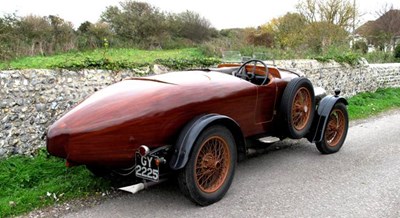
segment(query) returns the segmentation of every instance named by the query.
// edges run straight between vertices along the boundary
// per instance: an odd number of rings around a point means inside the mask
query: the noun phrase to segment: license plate
[[[142,156],[138,153],[136,153],[136,159],[135,157],[136,162],[135,173],[136,177],[142,178],[148,180],[156,182],[158,182],[159,178],[159,168],[155,163],[155,161],[158,157],[150,155]]]

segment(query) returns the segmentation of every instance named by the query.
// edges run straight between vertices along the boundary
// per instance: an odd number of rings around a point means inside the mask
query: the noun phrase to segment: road
[[[106,200],[99,205],[64,215],[64,217],[200,217],[340,217],[400,217],[400,111],[393,111],[377,118],[352,124],[346,141],[341,151],[331,155],[321,155],[314,145],[304,140],[279,142],[273,150],[248,159],[239,163],[237,169],[234,181],[226,196],[219,202],[207,207],[200,207],[193,204],[181,195],[177,186],[172,183],[162,184],[134,195],[126,193],[122,194],[115,198]]]

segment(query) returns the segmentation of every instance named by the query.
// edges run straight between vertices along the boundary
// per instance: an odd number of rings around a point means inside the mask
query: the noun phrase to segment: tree
[[[7,14],[2,17],[0,17],[0,60],[8,60],[14,57],[15,55],[15,48],[18,47],[14,44],[18,41],[18,32],[14,30],[18,22],[18,17],[14,14]]]
[[[351,0],[301,0],[296,6],[299,13],[304,16],[308,23],[319,22],[324,22],[337,25],[342,28],[349,29],[352,25],[357,15],[358,17],[358,11],[350,1]]]
[[[78,32],[81,33],[86,33],[88,32],[91,25],[94,25],[90,22],[88,21],[84,21],[86,22],[81,23],[79,27],[78,28]]]
[[[304,41],[307,47],[311,48],[314,52],[321,53],[325,52],[328,47],[335,45],[342,45],[347,43],[348,37],[348,32],[340,26],[327,22],[314,22],[309,24],[305,30]]]
[[[49,47],[49,43],[51,39],[52,35],[52,27],[47,18],[33,15],[29,15],[22,18],[18,24],[17,29],[23,36],[23,41],[31,48],[27,51],[26,55],[34,55],[38,53],[44,55]]]
[[[180,37],[188,39],[197,43],[207,40],[211,37],[213,30],[209,21],[196,12],[191,11],[187,11],[177,14],[173,14],[169,16],[169,26],[171,30],[171,34]]]
[[[143,46],[147,47],[160,40],[164,34],[165,30],[165,15],[156,8],[147,3],[142,2],[130,1],[120,2],[120,8],[115,6],[107,7],[106,11],[102,13],[101,17],[102,21],[108,23],[113,31],[118,35],[134,44],[140,44]]]
[[[288,13],[283,16],[275,19],[274,19],[269,23],[263,27],[267,31],[273,32],[275,37],[275,41],[276,45],[283,49],[292,48],[292,49],[300,47],[303,43],[304,39],[304,31],[307,25],[305,17],[297,13]]]
[[[52,50],[49,51],[52,52],[63,51],[67,51],[75,48],[75,32],[73,28],[73,24],[72,23],[54,15],[49,15],[48,18],[52,28]]]
[[[108,42],[113,41],[114,41],[115,37],[115,36],[111,30],[109,24],[108,24],[104,22],[98,22],[94,24],[91,23],[87,21],[83,23],[82,23],[78,29],[78,34],[79,38],[77,44],[78,42],[78,48],[81,49],[90,49],[101,48],[104,46],[104,42],[105,38]]]
[[[257,46],[261,46],[268,47],[268,48],[273,47],[274,41],[274,33],[270,31],[263,26],[261,26],[256,29],[254,28],[250,28],[246,29],[246,39],[247,43]]]

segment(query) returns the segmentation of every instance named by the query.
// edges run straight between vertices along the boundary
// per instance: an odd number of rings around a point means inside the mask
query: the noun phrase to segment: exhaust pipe
[[[148,182],[144,181],[144,182],[129,186],[118,188],[120,190],[132,193],[133,194],[134,194],[142,190],[146,189],[163,182],[167,180],[168,179],[161,179],[157,182]]]

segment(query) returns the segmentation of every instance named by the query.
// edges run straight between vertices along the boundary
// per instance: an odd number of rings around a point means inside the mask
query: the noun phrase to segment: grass
[[[168,58],[184,59],[203,58],[204,56],[200,50],[196,48],[189,48],[169,50],[155,50],[147,51],[149,50],[129,49],[122,48],[120,49],[101,49],[83,52],[71,52],[50,56],[38,56],[21,58],[8,62],[0,62],[0,70],[11,69],[41,69],[64,68],[70,68],[74,66],[80,67],[83,66],[89,62],[97,62],[101,60],[106,60],[111,63],[127,65],[141,66],[153,63],[158,59],[170,59]]]
[[[8,62],[0,62],[0,70],[17,69],[52,69],[56,68],[77,70],[78,69],[101,69],[116,70],[136,68],[151,65],[156,63],[164,65],[172,69],[182,69],[211,66],[220,61],[218,58],[208,58],[213,57],[220,56],[219,50],[211,45],[205,46],[197,48],[185,48],[169,50],[144,50],[129,48],[107,48],[81,52],[69,52],[51,56],[39,56],[19,58]],[[326,62],[332,60],[341,63],[347,63],[353,65],[357,64],[360,57],[365,57],[370,63],[391,62],[398,62],[400,59],[394,59],[393,53],[376,52],[365,54],[354,52],[346,47],[337,47],[333,46],[329,48],[324,52],[318,54],[310,50],[300,51],[276,49],[267,48],[259,46],[244,46],[236,49],[244,56],[251,56],[254,54],[262,54],[262,57],[257,56],[257,58],[278,60],[303,58],[308,59],[315,59],[321,62]]]
[[[350,119],[360,119],[369,117],[390,109],[400,107],[400,88],[388,88],[384,89],[379,89],[375,92],[371,92],[361,93],[348,99],[349,103],[348,107]]]
[[[4,217],[22,214],[26,212],[58,202],[62,202],[69,199],[87,196],[106,190],[110,188],[110,182],[100,178],[96,178],[88,171],[83,167],[66,168],[64,160],[57,158],[48,156],[46,150],[39,150],[39,155],[32,157],[14,156],[0,161],[0,217]]]
[[[37,156],[33,157],[14,156],[0,161],[0,216],[3,217],[22,214],[35,209],[40,208],[75,198],[79,198],[95,194],[104,191],[109,190],[112,186],[111,181],[95,177],[84,167],[80,167],[66,168],[64,160],[50,156],[43,149],[39,151]],[[349,113],[350,119],[357,119],[369,117],[389,109],[400,107],[400,88],[378,89],[375,93],[363,93],[355,96],[349,99]]]

